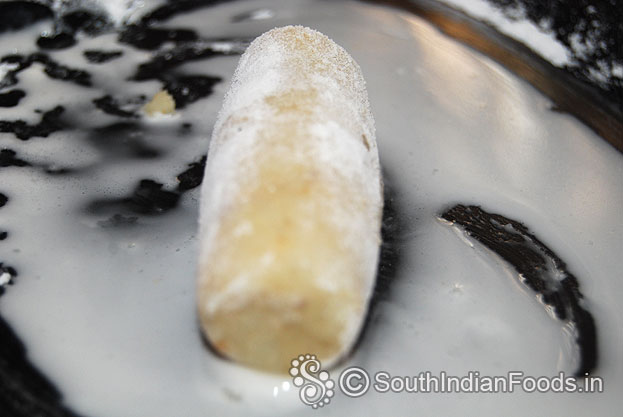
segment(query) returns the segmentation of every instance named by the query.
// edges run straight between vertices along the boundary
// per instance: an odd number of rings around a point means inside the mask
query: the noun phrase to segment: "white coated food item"
[[[172,114],[176,111],[175,110],[176,104],[173,97],[165,90],[160,90],[162,91],[157,92],[149,102],[145,104],[143,108],[143,112],[148,116],[152,117],[159,114],[161,115]]]
[[[307,353],[315,354],[326,367],[350,351],[360,331],[374,284],[379,252],[382,209],[382,186],[373,118],[370,112],[365,84],[360,68],[347,52],[321,33],[301,26],[289,26],[271,30],[255,40],[241,58],[214,129],[203,182],[200,218],[200,251],[198,277],[198,308],[203,331],[216,350],[239,363],[271,371],[286,371],[293,357]]]

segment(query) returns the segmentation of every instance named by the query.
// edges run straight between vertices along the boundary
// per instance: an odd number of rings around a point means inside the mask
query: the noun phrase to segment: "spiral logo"
[[[345,395],[354,398],[362,396],[367,392],[370,386],[370,378],[368,374],[364,369],[357,367],[351,367],[346,369],[340,374],[339,383],[340,388]]]
[[[303,403],[310,406],[315,409],[328,405],[335,393],[334,389],[335,385],[334,381],[329,378],[329,373],[321,369],[321,364],[315,355],[305,354],[307,355],[301,355],[291,361],[291,367],[289,372],[293,379],[293,385],[300,388],[299,397]]]

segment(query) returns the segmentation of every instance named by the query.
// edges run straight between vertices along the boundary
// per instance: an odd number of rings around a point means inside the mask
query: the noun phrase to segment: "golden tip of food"
[[[325,291],[318,290],[299,294],[279,295],[279,301],[275,302],[277,298],[269,294],[256,294],[239,308],[229,311],[219,311],[212,314],[201,314],[201,324],[209,342],[216,351],[237,363],[270,373],[287,374],[292,360],[302,354],[313,354],[326,364],[332,363],[344,350],[342,335],[345,330],[346,315],[359,314],[354,311],[354,305],[342,294],[330,294]]]
[[[143,111],[149,116],[153,116],[157,114],[171,114],[175,112],[176,103],[173,97],[165,90],[161,90],[155,94],[151,100],[143,107]]]

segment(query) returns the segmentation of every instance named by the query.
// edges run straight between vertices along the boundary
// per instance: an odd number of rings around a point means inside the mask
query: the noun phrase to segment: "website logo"
[[[335,394],[335,382],[330,377],[329,373],[321,368],[321,364],[315,355],[308,354],[300,355],[291,361],[291,367],[289,372],[293,379],[293,385],[299,388],[299,397],[303,403],[310,406],[314,409],[328,405]]]

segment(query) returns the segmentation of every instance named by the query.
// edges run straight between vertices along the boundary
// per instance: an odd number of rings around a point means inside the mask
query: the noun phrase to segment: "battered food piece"
[[[162,90],[157,93],[154,96],[143,108],[143,111],[149,116],[153,116],[157,114],[171,114],[175,112],[175,102],[172,96],[165,90]]]
[[[198,308],[201,325],[208,340],[217,351],[239,363],[268,371],[283,372],[288,370],[292,358],[305,353],[314,354],[328,367],[351,349],[361,329],[374,284],[379,253],[382,206],[382,186],[374,125],[360,68],[347,52],[321,33],[298,25],[272,29],[253,41],[240,60],[212,135],[202,190],[200,217],[200,255],[198,267]]]

